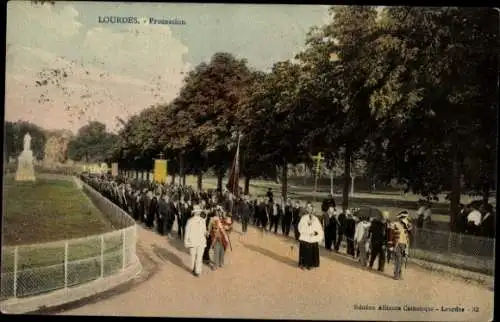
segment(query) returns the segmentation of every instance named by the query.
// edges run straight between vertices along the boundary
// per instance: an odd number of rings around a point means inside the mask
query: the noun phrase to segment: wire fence
[[[409,256],[413,258],[425,260],[462,269],[465,269],[490,275],[494,274],[495,243],[495,239],[485,237],[455,233],[453,232],[413,227],[410,240]],[[358,215],[370,217],[375,217],[380,216],[380,210],[372,207],[360,207]],[[344,241],[342,245],[347,245]]]
[[[112,223],[118,230],[99,235],[42,244],[2,247],[1,278],[0,295],[2,299],[16,297],[26,297],[75,286],[118,273],[137,261],[136,252],[136,228],[134,220],[120,208],[113,204],[88,185],[82,182],[83,189],[101,211]]]
[[[494,271],[495,243],[495,239],[477,236],[461,234],[450,232],[426,229],[422,228],[415,228],[411,234],[410,251],[410,256],[417,258],[438,262],[448,265],[480,272],[485,274],[492,275]]]

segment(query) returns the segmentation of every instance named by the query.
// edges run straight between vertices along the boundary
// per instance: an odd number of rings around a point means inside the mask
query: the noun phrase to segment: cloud
[[[98,120],[105,123],[110,129],[116,127],[116,116],[125,118],[155,104],[168,102],[176,96],[183,82],[184,74],[192,67],[184,62],[184,55],[188,52],[188,48],[173,36],[170,27],[158,25],[133,25],[123,30],[114,30],[100,27],[91,29],[82,34],[81,24],[77,22],[78,13],[72,6],[64,6],[60,12],[49,6],[35,6],[26,3],[22,5],[10,5],[8,21],[9,45],[7,55],[6,98],[5,119],[13,121],[20,119],[28,120],[47,128],[69,128],[75,131],[89,120]],[[69,77],[62,79],[62,86],[49,85],[45,87],[35,87],[35,82],[40,79],[39,73],[49,69],[66,69]],[[57,39],[68,39],[73,37],[73,44],[65,44]],[[41,103],[42,94],[48,101]],[[62,30],[61,26],[69,26],[67,30]],[[37,34],[41,39],[35,39]],[[68,54],[62,58],[62,53]]]
[[[180,41],[173,37],[170,26],[152,25],[133,25],[122,31],[116,31],[104,28],[95,28],[88,31],[83,44],[83,51],[111,70],[122,72],[126,74],[141,75],[145,80],[149,80],[155,77],[160,76],[170,83],[180,83],[184,77],[182,73],[186,73],[190,66],[184,62],[183,58],[189,49]]]
[[[47,48],[54,45],[61,45],[65,40],[78,34],[82,25],[81,23],[77,21],[78,13],[75,8],[69,5],[65,5],[64,7],[46,4],[34,4],[30,1],[11,1],[8,3],[7,16],[7,44],[29,44],[34,47]]]
[[[53,129],[63,127],[75,130],[89,120],[97,119],[105,123],[109,127],[113,129],[116,125],[116,116],[125,117],[136,113],[143,109],[160,101],[171,99],[176,95],[179,87],[164,82],[160,84],[153,84],[140,78],[136,78],[126,75],[110,72],[106,69],[102,69],[94,67],[85,67],[42,50],[24,47],[19,47],[15,50],[25,62],[33,62],[6,75],[6,100],[5,119],[13,121],[20,119],[29,120],[44,127]],[[41,87],[35,86],[35,82],[42,80],[37,73],[46,68],[64,68],[69,71],[67,78],[63,79],[60,87],[50,84]],[[41,103],[39,98],[46,98],[50,101]],[[159,90],[153,85],[162,86]],[[154,96],[160,94],[161,98]]]

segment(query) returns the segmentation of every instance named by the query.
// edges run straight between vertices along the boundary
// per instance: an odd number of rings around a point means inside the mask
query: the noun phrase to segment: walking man
[[[360,221],[356,226],[356,229],[354,239],[356,243],[359,254],[358,257],[362,267],[366,268],[368,259],[369,246],[370,242],[369,235],[370,222],[368,221],[367,217],[362,217]]]
[[[185,247],[189,249],[191,261],[190,262],[190,266],[192,270],[193,275],[198,276],[201,274],[202,268],[202,258],[206,242],[207,231],[206,226],[204,215],[200,206],[195,205],[192,212],[192,216],[188,219],[185,230],[184,241]]]
[[[409,238],[409,234],[412,230],[412,226],[408,219],[408,212],[403,212],[398,215],[398,221],[394,222],[392,226],[392,234],[394,242],[394,279],[397,280],[403,279],[402,274],[403,260],[408,256]]]
[[[245,233],[247,232],[248,224],[250,219],[251,213],[251,207],[249,201],[248,196],[245,196],[245,200],[241,202],[241,218],[242,228],[242,232]]]
[[[384,271],[385,263],[385,259],[387,243],[387,221],[389,217],[389,212],[384,211],[381,218],[375,218],[372,222],[370,228],[370,234],[371,254],[369,264],[370,269],[372,268],[375,260],[378,256],[378,271]]]
[[[355,253],[354,240],[356,221],[352,214],[350,210],[346,210],[345,228],[344,233],[346,237],[347,249],[347,254],[352,256],[355,257]]]
[[[284,211],[282,222],[282,229],[283,235],[288,237],[289,236],[292,222],[292,205],[290,199],[287,199],[287,200],[283,213]]]
[[[299,235],[298,226],[301,216],[301,210],[298,201],[295,201],[293,206],[292,213],[292,225],[294,229],[294,237],[297,242],[299,239]]]
[[[323,218],[324,218],[323,223],[325,239],[325,248],[330,251],[333,251],[332,246],[335,245],[337,230],[337,223],[336,212],[334,207],[330,206],[327,211],[324,215]]]

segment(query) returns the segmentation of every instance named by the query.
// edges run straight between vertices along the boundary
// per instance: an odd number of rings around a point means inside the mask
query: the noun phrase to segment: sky
[[[8,3],[7,18],[6,86],[5,119],[9,121],[23,120],[32,122],[46,129],[68,129],[75,132],[89,121],[96,120],[105,123],[108,129],[115,131],[118,127],[117,117],[125,119],[152,105],[166,103],[174,99],[182,86],[185,73],[200,63],[209,60],[215,52],[230,52],[238,58],[246,58],[251,67],[261,70],[268,71],[276,61],[291,59],[303,49],[307,33],[312,26],[329,23],[328,7],[320,5],[181,4],[147,3],[64,2],[47,5],[34,4],[29,1],[12,1]],[[59,81],[59,85],[36,86],[36,82],[44,79],[39,73],[45,73],[49,69],[65,69],[67,77],[51,77]],[[132,17],[139,23],[109,23],[110,17]],[[150,19],[184,21],[184,24],[158,24]]]

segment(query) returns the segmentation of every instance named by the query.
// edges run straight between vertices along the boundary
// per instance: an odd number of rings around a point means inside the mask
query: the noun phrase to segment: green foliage
[[[310,165],[309,156],[323,151],[327,168],[335,167],[337,174],[368,176],[387,182],[396,179],[414,192],[429,197],[451,189],[460,194],[457,178],[463,177],[464,187],[484,194],[493,187],[496,152],[496,95],[498,43],[498,13],[491,9],[458,8],[388,7],[379,12],[370,6],[334,6],[329,12],[334,18],[331,23],[313,28],[308,35],[305,49],[296,56],[296,63],[285,61],[276,63],[269,74],[251,70],[243,59],[238,59],[228,53],[216,53],[210,61],[199,65],[187,75],[184,86],[176,99],[169,104],[151,108],[123,123],[116,155],[123,159],[149,158],[162,151],[177,162],[183,154],[186,167],[194,169],[225,169],[233,156],[237,134],[241,134],[242,172],[251,177],[276,174],[276,165],[304,163]]]
[[[69,158],[75,161],[96,162],[101,162],[109,160],[112,156],[113,150],[118,141],[117,135],[107,132],[104,124],[97,121],[92,121],[80,128],[76,136],[68,143],[68,154]]]
[[[36,159],[43,159],[44,155],[44,148],[47,136],[44,130],[40,127],[32,123],[23,121],[13,122],[6,121],[5,124],[5,132],[4,151],[6,159],[10,157],[17,158],[23,149],[23,139],[26,133],[29,133],[32,138],[31,143],[31,148]]]

